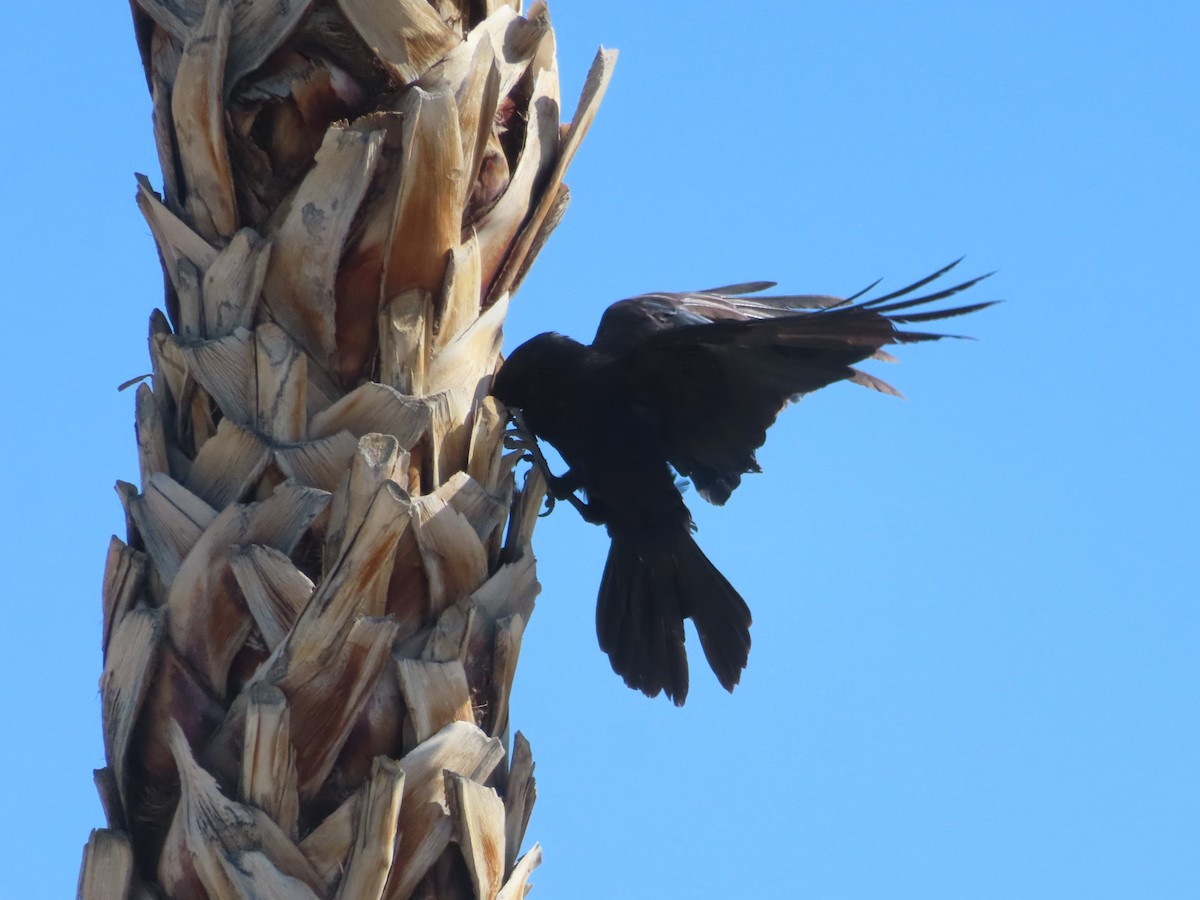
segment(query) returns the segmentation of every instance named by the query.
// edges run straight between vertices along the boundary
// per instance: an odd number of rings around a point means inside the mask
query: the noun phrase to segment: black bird
[[[918,308],[966,290],[987,275],[919,296],[911,296],[950,270],[958,261],[892,294],[859,301],[875,284],[847,299],[814,295],[748,297],[775,284],[758,281],[689,293],[652,293],[620,301],[606,309],[590,346],[553,332],[538,335],[514,350],[496,376],[491,393],[515,414],[519,428],[554,445],[570,469],[560,477],[548,475],[551,499],[569,500],[588,522],[605,525],[612,541],[599,592],[596,617],[599,643],[626,684],[652,697],[663,691],[677,705],[683,705],[689,685],[682,620],[692,618],[707,660],[723,687],[732,692],[749,657],[751,616],[747,604],[693,541],[694,522],[676,485],[676,473],[690,479],[704,500],[723,505],[746,473],[761,471],[754,456],[776,416],[788,402],[842,379],[898,396],[894,388],[852,366],[868,358],[890,359],[883,346],[950,337],[896,327],[966,314],[990,306],[990,302],[926,311]]]

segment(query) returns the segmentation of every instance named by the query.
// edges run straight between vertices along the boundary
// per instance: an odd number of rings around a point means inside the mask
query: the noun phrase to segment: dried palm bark
[[[128,536],[111,542],[104,579],[102,704],[107,765],[96,777],[109,823],[89,839],[80,878],[80,897],[521,898],[541,854],[537,846],[518,858],[535,793],[530,748],[519,732],[511,740],[507,709],[517,657],[538,588],[528,546],[543,485],[514,490],[514,455],[502,448],[503,417],[487,393],[498,359],[506,303],[568,202],[563,176],[604,94],[616,54],[598,54],[572,122],[561,125],[554,34],[544,5],[494,0],[133,0],[133,17],[152,99],[163,191],[139,176],[137,199],[157,244],[165,274],[166,310],[150,316],[151,382],[136,389],[136,425],[141,487],[119,483]]]

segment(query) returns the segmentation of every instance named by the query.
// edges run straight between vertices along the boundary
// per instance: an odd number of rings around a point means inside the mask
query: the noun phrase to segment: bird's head
[[[547,402],[561,384],[563,379],[579,362],[585,349],[581,344],[560,334],[548,332],[536,336],[517,347],[507,358],[494,379],[491,394],[507,407],[517,409],[535,408]]]

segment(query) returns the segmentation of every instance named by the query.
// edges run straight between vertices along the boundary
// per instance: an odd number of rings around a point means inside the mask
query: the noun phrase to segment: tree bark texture
[[[593,118],[616,57],[598,53],[572,122],[562,124],[554,36],[545,5],[493,0],[134,0],[133,20],[150,91],[163,186],[138,177],[137,200],[157,244],[165,276],[165,308],[150,317],[151,378],[135,390],[140,486],[118,483],[128,534],[111,541],[104,578],[102,709],[107,766],[95,774],[108,822],[88,840],[79,885],[80,897],[522,898],[541,850],[519,853],[535,795],[531,749],[519,732],[510,738],[509,693],[538,586],[529,541],[544,489],[537,474],[514,490],[515,452],[504,450],[504,413],[487,394],[499,357],[507,301],[568,204],[563,174]]]

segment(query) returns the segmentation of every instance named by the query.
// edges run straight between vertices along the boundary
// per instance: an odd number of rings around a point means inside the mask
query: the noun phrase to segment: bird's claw
[[[512,414],[512,427],[505,433],[504,442],[509,448],[523,451],[520,461],[527,462],[536,470],[540,472],[547,486],[544,497],[545,509],[538,514],[538,518],[544,518],[552,513],[558,499],[562,499],[563,480],[552,473],[547,462],[540,449],[536,437],[525,423],[520,411],[514,410]]]
[[[574,493],[564,477],[554,475],[544,465],[538,466],[538,462],[534,460],[534,465],[540,468],[544,480],[546,484],[546,491],[544,496],[545,508],[543,512],[539,513],[539,518],[543,518],[551,514],[559,500],[566,500],[571,501],[575,500]]]
[[[522,461],[531,461],[534,457],[531,449],[532,443],[529,437],[517,428],[510,428],[505,431],[503,441],[505,449],[512,450],[519,450],[523,452]]]

